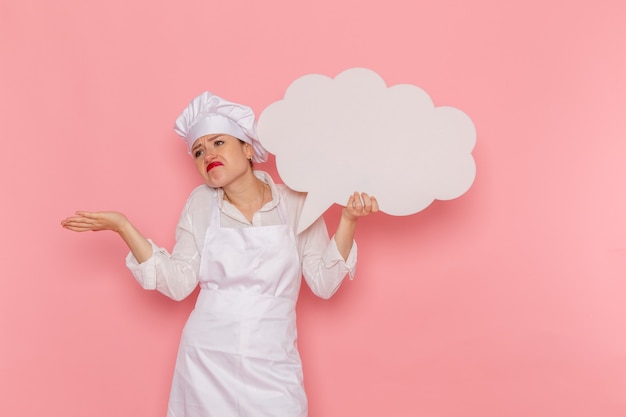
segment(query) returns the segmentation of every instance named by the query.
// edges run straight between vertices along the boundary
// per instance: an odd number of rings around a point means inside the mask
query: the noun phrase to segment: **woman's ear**
[[[244,142],[244,152],[246,156],[247,159],[251,159],[253,157],[254,153],[254,151],[251,145],[246,142]]]

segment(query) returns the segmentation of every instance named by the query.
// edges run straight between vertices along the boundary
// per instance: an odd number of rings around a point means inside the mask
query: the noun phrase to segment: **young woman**
[[[168,417],[252,416],[257,417],[307,417],[307,402],[303,386],[302,368],[297,346],[295,307],[302,276],[315,294],[324,298],[332,296],[348,273],[352,277],[356,263],[355,227],[359,218],[378,211],[376,199],[364,193],[354,193],[349,198],[334,236],[330,239],[322,217],[299,235],[294,234],[305,196],[275,183],[267,173],[253,170],[253,162],[266,161],[267,153],[256,137],[254,115],[251,109],[205,92],[193,100],[176,121],[175,130],[186,142],[197,169],[205,183],[192,192],[182,212],[176,232],[176,243],[171,254],[144,237],[121,212],[80,212],[62,221],[62,226],[73,231],[111,230],[118,233],[130,249],[126,264],[145,289],[155,289],[176,300],[185,299],[199,283],[201,289],[195,306],[183,330],[172,385],[168,409]]]

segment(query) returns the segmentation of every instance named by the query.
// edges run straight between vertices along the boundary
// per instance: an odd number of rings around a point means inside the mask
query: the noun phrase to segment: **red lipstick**
[[[223,164],[221,162],[215,161],[208,164],[206,170],[208,172],[212,169],[218,166],[223,166]]]

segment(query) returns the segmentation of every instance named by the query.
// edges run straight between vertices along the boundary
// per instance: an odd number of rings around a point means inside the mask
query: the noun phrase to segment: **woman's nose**
[[[211,149],[207,149],[205,152],[205,159],[206,161],[210,161],[215,158],[215,154]]]

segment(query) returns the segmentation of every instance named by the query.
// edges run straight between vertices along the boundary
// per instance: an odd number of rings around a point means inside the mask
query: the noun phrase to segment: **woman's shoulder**
[[[212,188],[205,184],[201,184],[192,190],[189,197],[190,198],[198,196],[212,196],[217,191],[213,188]]]
[[[275,182],[271,175],[265,171],[255,170],[255,175],[260,179],[265,182],[270,184],[270,186],[274,188],[278,194],[281,201],[286,202],[290,205],[296,203],[303,202],[306,196],[306,193],[295,191],[290,188],[284,184]]]
[[[205,205],[212,200],[213,197],[216,192],[216,190],[212,188],[205,184],[202,184],[193,189],[187,199],[187,206],[197,205],[198,204]]]
[[[282,198],[287,201],[294,203],[294,202],[300,204],[303,202],[306,197],[306,193],[296,191],[283,184],[275,184],[275,186]]]

